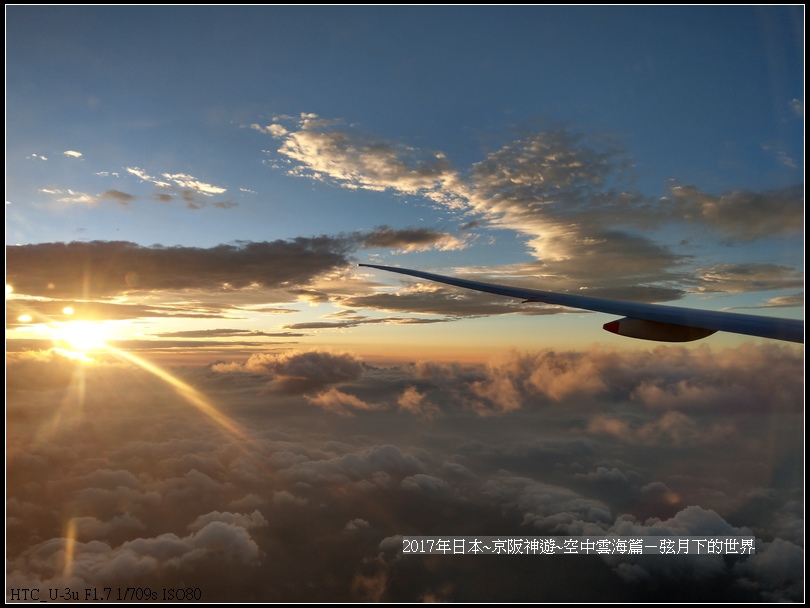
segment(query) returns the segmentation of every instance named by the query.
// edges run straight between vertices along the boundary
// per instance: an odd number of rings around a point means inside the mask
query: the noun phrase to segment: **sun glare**
[[[89,321],[74,321],[61,323],[52,330],[52,338],[56,345],[75,352],[87,352],[100,349],[105,347],[105,341],[109,336],[109,329],[104,323]]]

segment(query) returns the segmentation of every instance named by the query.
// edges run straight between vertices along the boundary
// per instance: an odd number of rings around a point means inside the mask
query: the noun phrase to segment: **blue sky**
[[[469,571],[446,563],[434,577],[426,563],[403,562],[387,551],[404,531],[489,533],[617,531],[631,519],[639,533],[654,525],[699,534],[752,530],[763,550],[756,560],[689,567],[679,574],[647,564],[588,563],[588,574],[616,601],[802,599],[803,560],[803,347],[721,333],[686,347],[653,345],[601,331],[610,317],[464,292],[355,266],[365,261],[555,291],[804,318],[804,6],[717,7],[64,7],[6,7],[6,220],[8,421],[7,454],[11,518],[7,573],[16,587],[133,583],[115,564],[150,563],[140,583],[165,585],[176,577],[179,562],[193,580],[210,581],[207,598],[229,598],[237,580],[248,599],[464,600]],[[499,566],[481,597],[536,599],[514,569]],[[561,586],[549,598],[589,601],[577,567],[554,562],[544,565]],[[277,555],[319,547],[311,529],[330,539],[320,561]],[[50,549],[73,544],[78,569],[63,568]],[[216,562],[217,539],[232,539],[232,561]],[[168,543],[181,558],[166,561],[158,549]]]

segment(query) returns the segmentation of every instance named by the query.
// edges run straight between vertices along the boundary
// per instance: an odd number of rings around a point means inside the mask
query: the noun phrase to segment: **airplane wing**
[[[370,264],[359,264],[360,266],[389,271],[474,290],[521,299],[525,302],[538,302],[624,316],[623,318],[605,324],[603,328],[610,332],[625,336],[658,341],[681,342],[696,340],[720,331],[800,343],[804,343],[804,321],[718,311],[710,311],[655,304],[631,302],[506,286],[462,279],[402,268]]]

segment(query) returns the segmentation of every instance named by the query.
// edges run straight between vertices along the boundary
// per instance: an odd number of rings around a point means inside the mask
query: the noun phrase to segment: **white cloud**
[[[161,180],[155,177],[150,175],[143,170],[137,167],[127,167],[126,171],[144,181],[150,182],[159,187],[164,188],[169,188],[173,185],[171,183]]]
[[[256,123],[250,124],[250,128],[277,138],[281,138],[288,134],[288,130],[278,123],[274,123],[263,127]]]
[[[182,188],[187,188],[195,191],[207,196],[211,196],[224,193],[228,189],[221,187],[212,185],[201,181],[190,175],[180,173],[176,174],[162,173],[163,177]]]

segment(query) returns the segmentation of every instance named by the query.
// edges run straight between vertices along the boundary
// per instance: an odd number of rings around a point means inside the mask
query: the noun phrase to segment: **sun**
[[[76,352],[84,353],[105,348],[105,340],[109,338],[110,332],[106,324],[94,321],[69,321],[71,322],[60,323],[52,329],[52,337],[55,344],[60,347]]]

